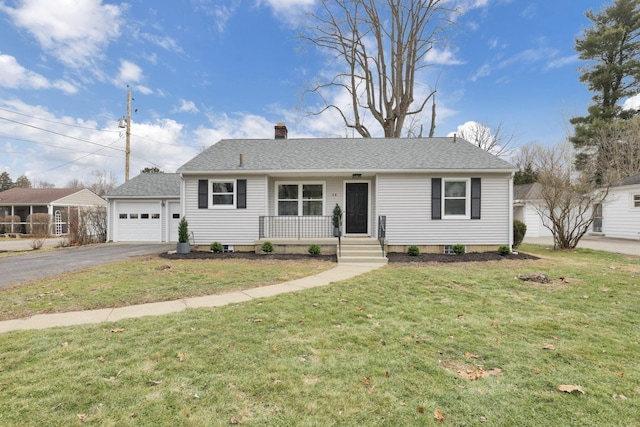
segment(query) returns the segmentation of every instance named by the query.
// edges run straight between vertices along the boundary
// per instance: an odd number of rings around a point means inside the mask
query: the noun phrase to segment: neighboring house
[[[596,206],[596,216],[592,232],[596,234],[606,235],[607,237],[629,239],[640,239],[640,173],[623,180],[614,186],[611,187],[604,203],[600,206]]]
[[[7,233],[26,233],[29,225],[29,215],[44,213],[50,215],[52,234],[57,235],[67,234],[69,230],[69,223],[72,213],[76,213],[80,209],[106,207],[106,201],[88,189],[52,188],[47,189],[33,188],[14,188],[0,192],[0,231],[4,230]]]
[[[540,213],[545,211],[540,195],[541,187],[539,183],[533,183],[531,184],[515,185],[513,192],[514,196],[513,211],[514,219],[521,221],[527,226],[525,237],[552,237],[552,231],[544,226],[543,219]]]
[[[181,206],[197,245],[209,245],[214,240],[239,250],[254,250],[262,242],[268,240],[275,244],[306,246],[332,238],[331,213],[337,203],[344,211],[343,232],[346,237],[370,237],[384,239],[390,252],[404,252],[409,245],[418,245],[423,252],[443,252],[458,244],[466,245],[468,251],[496,250],[500,245],[512,245],[512,176],[516,169],[507,162],[459,138],[381,139],[287,139],[287,128],[278,124],[275,139],[248,139],[222,140],[204,151],[178,169],[181,178]]]
[[[105,196],[108,202],[108,214],[107,241],[122,242],[132,241],[147,242],[178,242],[177,230],[180,219],[180,175],[172,173],[142,173],[115,189]]]

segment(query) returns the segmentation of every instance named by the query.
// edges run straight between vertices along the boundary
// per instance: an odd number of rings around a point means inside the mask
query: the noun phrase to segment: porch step
[[[338,256],[338,263],[347,264],[386,264],[388,259],[384,256],[378,240],[374,238],[346,238],[342,240],[341,248],[337,248]]]

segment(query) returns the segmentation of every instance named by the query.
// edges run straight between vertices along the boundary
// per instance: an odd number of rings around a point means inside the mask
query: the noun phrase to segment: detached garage
[[[142,173],[114,190],[105,197],[108,202],[108,232],[107,241],[120,242],[173,242],[178,240],[177,231],[180,218],[180,189],[181,179],[179,174],[161,173]]]

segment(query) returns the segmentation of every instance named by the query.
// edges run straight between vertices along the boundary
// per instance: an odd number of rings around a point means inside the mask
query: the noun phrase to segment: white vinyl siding
[[[477,245],[502,245],[510,243],[510,212],[512,208],[510,202],[509,174],[491,175],[473,174],[481,179],[481,219],[477,220],[444,217],[440,220],[431,220],[431,178],[440,177],[444,180],[448,178],[460,178],[455,176],[424,174],[390,174],[379,176],[377,180],[377,215],[386,215],[387,224],[386,229],[388,243],[392,245],[447,245],[454,244]]]
[[[193,178],[189,177],[185,178],[184,208],[185,216],[189,224],[189,231],[193,232],[196,244],[201,245],[208,245],[217,240],[224,245],[249,245],[259,238],[259,216],[265,215],[265,188],[266,176],[247,177],[247,191],[246,209],[198,209],[198,179],[210,179],[216,182],[235,181],[236,177],[215,177],[201,176]]]
[[[615,187],[611,189],[603,205],[603,211],[602,215],[603,219],[602,232],[606,237],[638,240],[640,237],[640,207],[635,207],[635,196],[640,195],[640,186],[636,186]]]

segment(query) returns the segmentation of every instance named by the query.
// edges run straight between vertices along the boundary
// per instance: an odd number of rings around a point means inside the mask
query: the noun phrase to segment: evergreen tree
[[[581,38],[577,38],[575,49],[579,54],[579,58],[588,64],[580,68],[581,74],[580,79],[594,94],[592,98],[594,103],[588,107],[588,115],[571,118],[575,133],[570,139],[578,153],[575,164],[580,170],[584,170],[593,157],[599,157],[599,144],[596,131],[604,125],[628,116],[630,112],[623,112],[620,103],[624,98],[638,94],[640,88],[640,0],[615,0],[613,4],[596,13],[592,9],[584,14],[591,22],[591,27],[585,30]]]
[[[0,191],[4,191],[10,189],[14,187],[14,184],[8,172],[5,171],[0,174]]]
[[[25,188],[32,188],[32,186],[31,182],[26,175],[21,175],[16,179],[14,187]]]

